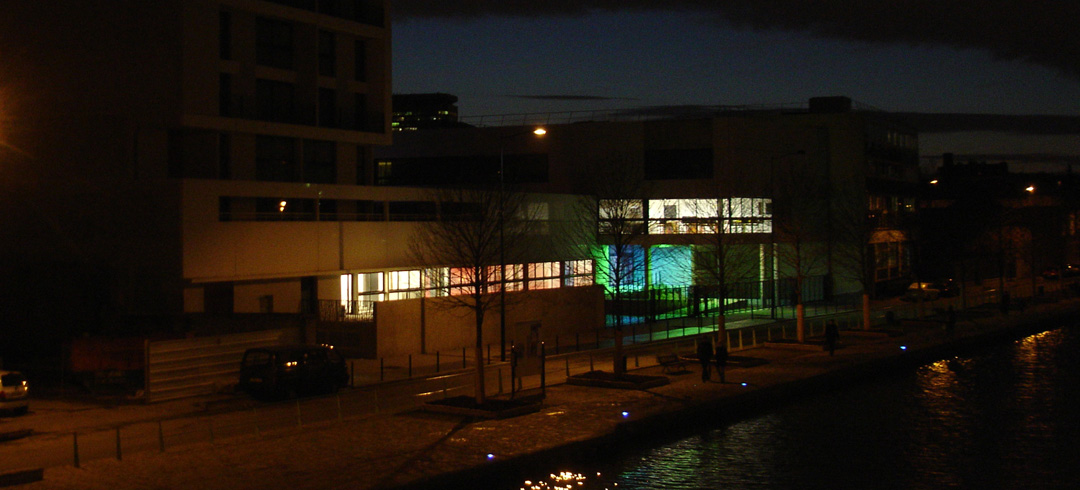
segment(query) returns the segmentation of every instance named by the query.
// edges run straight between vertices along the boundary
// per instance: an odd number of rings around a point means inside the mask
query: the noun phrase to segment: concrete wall
[[[429,298],[378,303],[376,311],[378,356],[391,356],[422,352],[450,351],[459,352],[463,347],[470,348],[475,344],[475,321],[471,310],[460,308],[449,308],[447,301]],[[524,342],[528,334],[529,325],[538,322],[540,326],[540,340],[553,344],[556,335],[571,335],[578,332],[591,332],[603,324],[603,304],[601,288],[594,286],[533,291],[526,294],[514,293],[508,294],[506,333],[507,346],[513,341]],[[483,343],[499,346],[499,308],[494,308],[485,315]],[[421,346],[421,330],[424,341]]]

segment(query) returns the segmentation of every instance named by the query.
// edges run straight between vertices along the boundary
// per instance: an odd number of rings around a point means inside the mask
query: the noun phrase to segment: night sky
[[[813,96],[844,95],[862,103],[893,112],[1080,116],[1080,2],[1065,0],[992,1],[988,0],[894,0],[887,2],[844,0],[795,0],[759,1],[549,0],[528,2],[512,0],[392,0],[394,23],[393,61],[394,93],[444,92],[458,95],[461,116],[534,112],[627,109],[645,106],[803,104]],[[924,154],[942,151],[994,154],[1033,152],[1080,155],[1076,134],[1002,134],[991,141],[953,132],[945,143],[924,132],[921,141]]]

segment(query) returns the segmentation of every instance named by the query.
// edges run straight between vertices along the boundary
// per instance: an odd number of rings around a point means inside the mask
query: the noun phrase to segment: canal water
[[[597,461],[576,463],[543,471],[536,477],[492,488],[551,488],[569,483],[576,489],[809,489],[813,488],[916,489],[1080,489],[1080,328],[1070,326],[965,353],[906,372],[893,374],[836,391],[805,398],[765,414],[722,426],[706,426],[681,438],[612,451]]]

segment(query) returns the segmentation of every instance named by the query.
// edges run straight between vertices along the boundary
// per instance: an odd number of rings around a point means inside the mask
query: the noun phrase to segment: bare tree
[[[682,214],[679,233],[687,237],[693,251],[692,260],[681,264],[683,274],[693,279],[691,299],[694,312],[698,312],[704,300],[703,314],[714,313],[717,330],[723,331],[725,324],[725,310],[729,299],[733,297],[730,287],[734,284],[750,281],[754,276],[758,265],[757,252],[742,238],[744,233],[760,233],[764,228],[763,212],[756,209],[765,205],[765,199],[741,198],[724,195],[717,185],[709,185],[700,192],[708,198],[678,200]]]
[[[441,292],[437,300],[446,308],[466,310],[475,317],[475,336],[474,355],[476,368],[475,385],[475,398],[478,405],[486,401],[483,354],[483,325],[486,314],[500,306],[503,295],[498,294],[505,284],[504,276],[517,276],[516,268],[508,268],[504,272],[500,264],[520,264],[523,249],[534,221],[528,217],[524,193],[477,188],[456,188],[431,191],[431,196],[440,206],[439,219],[417,226],[410,243],[410,254],[416,262],[431,271],[440,271],[429,281],[439,284]]]
[[[875,266],[872,245],[876,233],[880,231],[884,232],[888,226],[890,217],[885,215],[884,210],[870,212],[868,198],[862,186],[851,183],[847,185],[840,185],[834,194],[832,239],[834,240],[834,257],[838,272],[849,278],[859,285],[861,290],[862,329],[869,329],[871,325],[871,316],[870,301],[875,283]]]
[[[638,175],[634,175],[630,165],[617,158],[611,158],[583,170],[580,182],[582,186],[583,196],[579,201],[579,215],[583,217],[595,216],[597,226],[589,228],[570,240],[578,246],[586,248],[594,258],[596,281],[602,286],[611,306],[611,313],[614,317],[614,372],[618,375],[624,374],[623,337],[624,309],[629,290],[640,286],[646,269],[646,260],[643,239],[647,233],[644,204],[646,195],[643,179]]]
[[[776,240],[776,255],[780,268],[780,275],[793,279],[792,299],[796,306],[797,341],[805,342],[805,308],[804,287],[811,276],[824,272],[829,258],[826,243],[830,219],[828,180],[821,169],[815,168],[811,159],[805,158],[798,161],[792,160],[782,169],[774,169],[774,223],[773,228]]]

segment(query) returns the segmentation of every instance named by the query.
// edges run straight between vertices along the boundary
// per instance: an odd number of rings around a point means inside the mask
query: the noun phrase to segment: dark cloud
[[[600,101],[623,100],[638,100],[632,98],[614,97],[587,95],[510,95],[509,97],[522,99],[556,101]]]
[[[392,0],[395,20],[419,18],[472,18],[488,16],[575,16],[604,11],[681,11],[698,12],[716,21],[748,29],[798,31],[824,38],[875,43],[945,46],[956,48],[985,50],[1002,59],[1021,60],[1053,68],[1072,78],[1080,79],[1080,2],[1073,0],[990,1],[986,0],[894,0],[886,2],[859,0],[713,0],[658,1],[654,0],[549,0],[545,1],[481,0],[450,2],[443,0]]]
[[[1028,134],[1057,135],[1073,135],[1080,134],[1080,116],[1028,115],[955,114],[914,113],[893,113],[898,117],[917,129],[920,133],[938,133],[976,131],[995,131]]]

